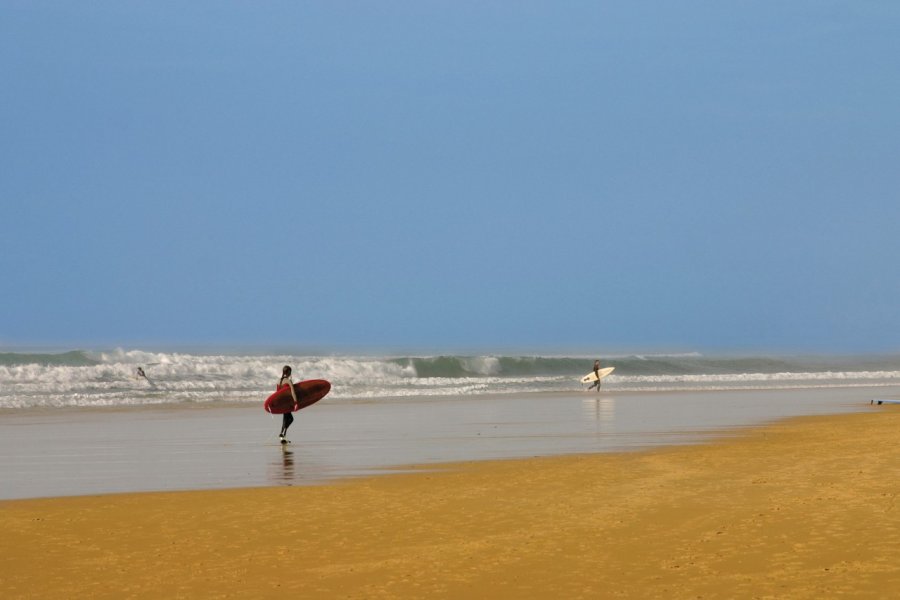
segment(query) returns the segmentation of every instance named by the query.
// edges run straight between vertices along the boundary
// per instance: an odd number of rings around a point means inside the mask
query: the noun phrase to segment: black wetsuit
[[[597,377],[597,380],[588,388],[589,390],[596,386],[599,389],[601,385],[601,381],[599,372],[600,368],[600,361],[596,360],[594,364],[594,368],[593,370]]]
[[[286,434],[289,427],[292,423],[294,419],[291,411],[283,413],[283,419],[281,432],[279,437],[284,437]],[[278,389],[280,389],[284,385],[293,385],[290,377],[283,377],[279,380]],[[286,379],[288,383],[284,383]]]

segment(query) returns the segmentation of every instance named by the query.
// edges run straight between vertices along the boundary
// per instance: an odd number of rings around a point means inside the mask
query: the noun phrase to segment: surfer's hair
[[[286,365],[283,368],[283,376],[286,376],[291,374],[292,370],[290,366]]]

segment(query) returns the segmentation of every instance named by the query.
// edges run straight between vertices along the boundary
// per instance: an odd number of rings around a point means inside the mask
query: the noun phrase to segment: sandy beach
[[[749,598],[880,597],[900,587],[900,567],[893,555],[900,540],[900,444],[900,409],[885,405],[856,414],[796,418],[744,431],[711,443],[659,448],[647,451],[461,463],[410,473],[355,479],[319,486],[126,494],[4,501],[0,505],[0,588],[5,598],[66,597],[256,597],[357,598],[598,598]]]

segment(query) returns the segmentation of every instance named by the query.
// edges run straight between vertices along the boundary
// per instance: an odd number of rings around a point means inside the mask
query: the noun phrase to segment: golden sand
[[[900,409],[880,407],[864,414],[798,419],[748,431],[713,444],[616,455],[598,455],[462,464],[440,471],[369,478],[325,486],[117,495],[0,502],[0,598],[211,598],[778,598],[889,597],[900,593]]]

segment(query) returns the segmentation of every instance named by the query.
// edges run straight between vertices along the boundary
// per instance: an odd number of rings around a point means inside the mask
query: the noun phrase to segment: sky
[[[337,348],[706,349],[827,353],[900,351],[900,54],[896,50],[900,4],[890,1],[607,1],[159,2],[104,1],[84,3],[7,0],[0,5],[0,346],[276,345]]]

